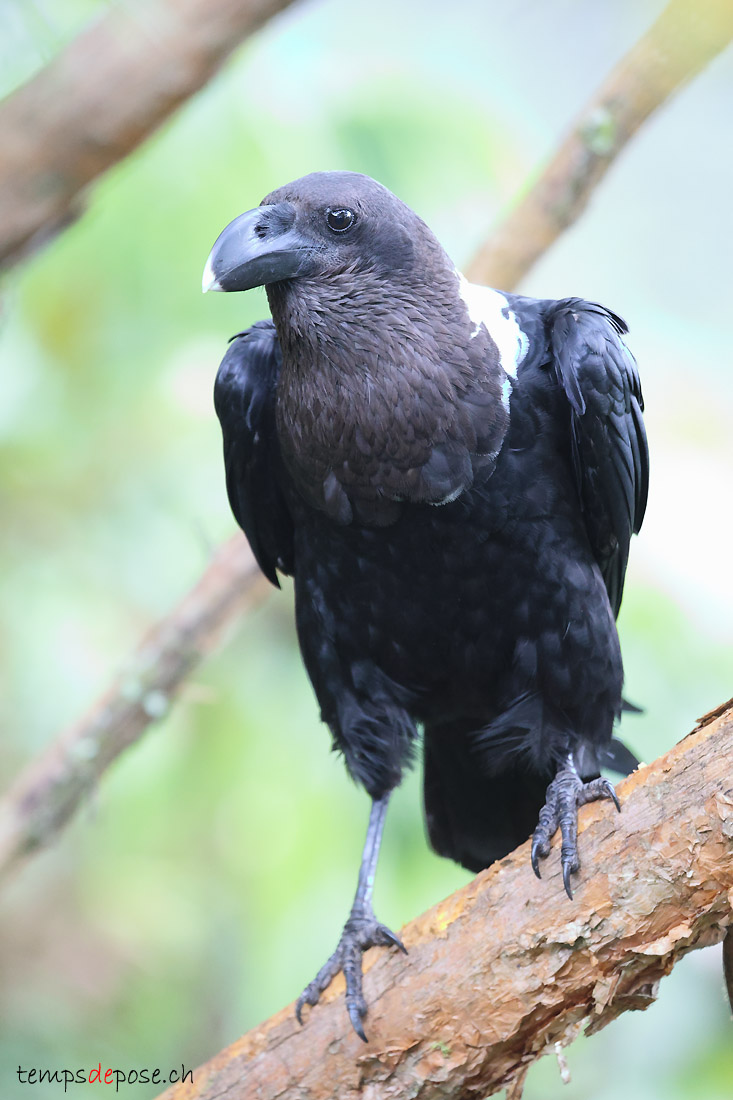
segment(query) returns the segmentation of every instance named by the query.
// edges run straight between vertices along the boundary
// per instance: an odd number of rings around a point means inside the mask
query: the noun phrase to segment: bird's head
[[[238,291],[299,279],[316,278],[343,273],[375,272],[384,279],[395,275],[404,279],[418,265],[422,276],[430,279],[430,269],[443,253],[432,233],[417,215],[386,188],[366,175],[350,172],[317,172],[303,177],[270,193],[260,206],[237,217],[220,233],[207,262],[203,279],[203,290]]]

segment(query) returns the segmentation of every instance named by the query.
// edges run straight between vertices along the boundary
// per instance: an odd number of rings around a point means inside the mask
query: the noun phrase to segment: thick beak
[[[231,222],[218,237],[208,258],[202,279],[202,291],[241,291],[291,278],[303,273],[309,256],[313,254],[314,248],[294,227],[296,210],[288,201],[268,206],[262,206],[242,214]]]

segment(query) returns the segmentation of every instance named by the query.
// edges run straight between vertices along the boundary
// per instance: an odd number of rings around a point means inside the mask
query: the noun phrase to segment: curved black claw
[[[362,992],[362,955],[370,946],[395,946],[407,955],[407,950],[399,938],[389,929],[378,922],[372,913],[352,914],[344,927],[336,950],[305,989],[296,1002],[295,1013],[299,1023],[303,1024],[302,1011],[305,1004],[314,1006],[337,973],[343,971],[346,983],[346,1007],[354,1031],[364,1042],[368,1041],[361,1022],[367,1013],[367,1005]]]
[[[531,864],[536,876],[540,878],[539,860],[544,858],[549,854],[551,838],[559,827],[562,835],[561,858],[563,881],[566,893],[571,900],[573,896],[569,877],[580,869],[580,863],[577,848],[577,809],[586,803],[602,799],[612,800],[620,813],[621,807],[613,786],[607,778],[601,777],[588,782],[582,782],[570,758],[547,788],[545,804],[540,812],[538,824],[533,836],[531,851]]]

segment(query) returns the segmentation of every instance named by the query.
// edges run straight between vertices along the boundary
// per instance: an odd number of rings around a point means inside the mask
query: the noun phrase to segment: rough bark
[[[580,217],[590,197],[622,149],[646,119],[725,48],[733,36],[733,4],[728,0],[672,0],[649,30],[611,72],[580,115],[572,129],[532,187],[482,245],[466,272],[473,281],[511,290],[557,238]]]
[[[101,774],[152,722],[164,716],[188,674],[216,644],[226,626],[264,597],[270,586],[260,572],[243,537],[237,535],[219,549],[206,572],[173,612],[152,629],[115,683],[92,706],[84,716],[63,733],[22,773],[0,806],[0,879],[27,854],[51,841],[95,785]]]
[[[292,0],[137,0],[116,5],[59,53],[44,69],[0,105],[0,264],[7,265],[58,232],[81,212],[81,194],[94,179],[132,151],[193,93],[202,87],[239,43]]]
[[[520,1096],[522,1075],[536,1058],[570,1042],[581,1029],[595,1033],[625,1010],[646,1008],[655,998],[659,981],[690,950],[721,941],[733,917],[733,700],[651,766],[642,766],[618,787],[623,812],[618,816],[607,803],[584,807],[580,814],[580,850],[584,862],[572,902],[564,895],[559,868],[559,843],[557,837],[540,882],[531,874],[528,843],[401,930],[409,956],[374,948],[366,956],[365,992],[370,1009],[365,1025],[370,1042],[365,1046],[350,1029],[343,1002],[343,981],[339,976],[300,1029],[291,1006],[244,1036],[195,1072],[193,1082],[167,1090],[165,1100],[394,1100],[475,1100],[507,1086]]]

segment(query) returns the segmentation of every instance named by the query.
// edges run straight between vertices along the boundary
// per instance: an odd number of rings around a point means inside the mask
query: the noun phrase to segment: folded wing
[[[287,574],[293,573],[293,534],[292,521],[280,487],[281,460],[275,425],[275,390],[281,362],[280,349],[272,322],[264,321],[233,338],[218,371],[214,393],[215,408],[222,427],[227,491],[230,504],[237,521],[244,531],[260,568],[274,585],[279,586],[277,571]]]
[[[642,417],[643,401],[636,363],[622,339],[628,328],[620,318],[602,306],[579,299],[565,299],[554,304],[548,316],[553,357],[551,363],[569,404],[572,457],[575,479],[589,541],[602,573],[615,615],[620,609],[631,534],[640,531],[647,501],[649,462],[646,436]]]

